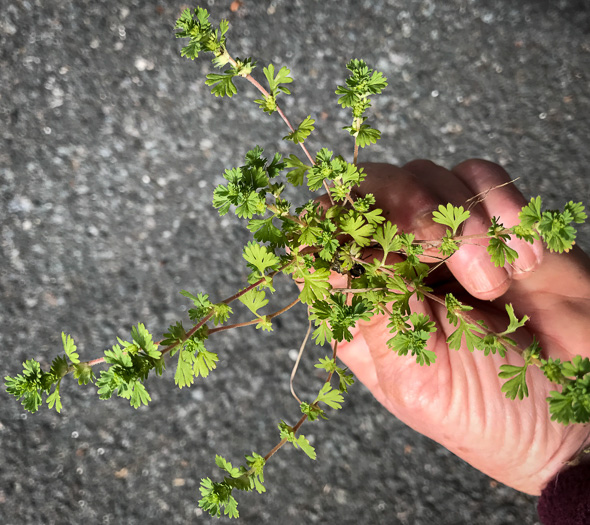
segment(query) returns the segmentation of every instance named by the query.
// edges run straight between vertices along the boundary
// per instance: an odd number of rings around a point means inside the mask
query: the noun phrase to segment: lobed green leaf
[[[303,143],[314,129],[315,120],[308,116],[299,125],[296,129],[287,135],[283,137],[283,140],[289,140],[297,144]]]

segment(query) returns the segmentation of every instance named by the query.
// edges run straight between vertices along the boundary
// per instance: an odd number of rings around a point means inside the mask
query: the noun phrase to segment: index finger
[[[401,231],[414,233],[418,239],[438,241],[445,235],[446,227],[433,221],[432,214],[440,204],[467,205],[467,201],[473,196],[472,190],[454,173],[429,161],[419,160],[410,163],[401,168],[385,164],[367,164],[363,166],[369,175],[361,185],[358,191],[361,196],[371,192],[375,197],[377,206],[383,209],[384,217],[397,225]],[[446,265],[453,275],[469,294],[480,299],[494,299],[507,291],[511,281],[511,269],[495,267],[486,251],[487,239],[482,237],[463,244],[460,249],[446,261]],[[471,208],[471,216],[464,226],[463,235],[485,235],[490,222],[487,212],[479,203]],[[430,250],[427,254],[437,253]]]

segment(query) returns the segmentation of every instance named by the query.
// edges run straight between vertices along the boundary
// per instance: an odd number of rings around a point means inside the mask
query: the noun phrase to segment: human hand
[[[352,331],[354,339],[338,343],[338,356],[385,407],[412,428],[438,442],[482,472],[522,492],[538,495],[547,482],[581,449],[590,443],[590,429],[584,425],[565,426],[550,420],[546,398],[555,388],[537,367],[530,367],[527,373],[529,396],[523,400],[509,400],[501,391],[502,380],[498,378],[499,366],[506,363],[522,365],[522,358],[510,351],[505,358],[462,349],[458,351],[448,349],[446,338],[456,329],[447,322],[445,307],[427,298],[424,302],[411,301],[412,311],[425,313],[437,322],[438,329],[431,337],[428,348],[437,354],[436,363],[421,367],[410,356],[400,356],[388,349],[386,342],[390,337],[387,317],[380,315],[359,323]],[[590,258],[576,247],[568,254],[545,253],[539,240],[532,245],[513,238],[508,244],[521,255],[511,267],[497,268],[491,263],[483,240],[464,245],[445,264],[432,286],[435,294],[453,293],[459,300],[474,307],[470,314],[473,319],[483,319],[491,329],[504,330],[508,323],[504,304],[511,302],[519,318],[526,314],[531,318],[513,337],[524,349],[530,344],[534,333],[543,350],[542,356],[570,360],[577,354],[590,358]],[[501,167],[487,161],[468,160],[449,171],[428,161],[414,161],[401,168],[386,164],[363,164],[368,176],[358,191],[359,197],[372,192],[385,217],[403,231],[414,233],[417,239],[441,238],[446,228],[432,221],[432,212],[441,204],[466,205],[467,199],[482,194],[464,228],[463,235],[485,233],[494,215],[508,228],[518,222],[518,213],[527,202]],[[333,287],[344,286],[343,276],[335,273],[331,280]],[[423,262],[434,262],[433,257],[425,257]]]

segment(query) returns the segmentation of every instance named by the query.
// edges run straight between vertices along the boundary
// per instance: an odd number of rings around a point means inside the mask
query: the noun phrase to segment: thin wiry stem
[[[168,353],[179,345],[183,344],[186,341],[198,330],[209,321],[214,314],[213,308],[208,314],[189,330],[181,341],[170,345],[161,350],[160,351],[162,356]],[[221,301],[221,303],[228,304],[234,301],[251,290],[264,282],[267,277],[273,277],[278,273],[285,269],[292,262],[289,261],[276,271],[262,278],[231,296]],[[96,359],[84,362],[82,364],[93,366],[104,363],[106,358],[102,357]],[[287,307],[287,309],[293,306],[295,302]],[[154,344],[159,345],[161,341]]]
[[[294,398],[301,404],[302,402],[296,394],[294,390],[293,382],[304,350],[308,340],[312,327],[312,323],[310,319],[308,323],[308,328],[306,334],[302,343],[300,346],[299,352],[291,373],[290,380],[290,390]]]
[[[257,318],[252,320],[240,323],[229,325],[222,326],[209,329],[208,335],[218,332],[242,327],[250,326],[259,322],[260,318]],[[271,314],[265,315],[260,317],[266,318],[270,320],[284,313],[301,301],[298,296],[296,299],[283,308]]]
[[[270,96],[269,92],[251,75],[249,74],[244,77],[249,81],[252,85],[256,87],[265,98]],[[292,133],[295,130],[287,117],[278,104],[276,106],[277,111]],[[315,163],[313,158],[307,149],[304,143],[300,142],[299,144],[302,149],[310,162],[313,166]],[[229,61],[234,67],[238,66],[237,62],[230,56]]]

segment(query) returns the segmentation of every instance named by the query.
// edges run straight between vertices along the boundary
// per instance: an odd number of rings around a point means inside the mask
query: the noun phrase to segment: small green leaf
[[[564,210],[564,214],[566,213],[571,216],[571,222],[580,223],[584,223],[588,216],[585,211],[585,207],[581,202],[575,203],[572,200],[565,205]]]
[[[328,372],[335,372],[337,368],[338,368],[335,360],[326,356],[325,358],[321,358],[319,359],[319,363],[314,365],[317,368],[323,369]]]
[[[255,489],[258,493],[262,493],[266,492],[266,488],[264,486],[264,476],[263,471],[266,461],[263,456],[253,452],[251,456],[246,456],[246,460],[249,472],[250,488]]]
[[[243,254],[243,258],[247,261],[248,265],[251,269],[255,270],[255,274],[258,278],[264,275],[266,270],[273,270],[277,269],[280,259],[271,251],[266,247],[250,241],[244,249]]]
[[[310,134],[315,128],[314,127],[315,120],[308,116],[300,124],[297,129],[296,129],[284,137],[283,136],[283,140],[288,140],[292,141],[296,144],[303,143]]]
[[[50,410],[55,406],[55,410],[59,413],[61,412],[62,405],[59,391],[60,383],[58,382],[55,387],[53,393],[48,396],[46,401]]]
[[[194,354],[191,349],[182,348],[178,355],[178,359],[176,371],[174,378],[175,384],[181,389],[186,386],[191,386],[194,381],[194,373],[193,368]]]
[[[200,376],[204,378],[208,376],[210,371],[214,370],[216,368],[216,364],[218,360],[218,357],[216,353],[208,351],[203,346],[196,355],[196,359],[194,364],[194,368],[195,378]]]
[[[490,238],[487,251],[492,261],[496,267],[503,267],[506,263],[511,264],[518,258],[518,252],[511,248],[501,239],[495,238]]]
[[[469,218],[470,212],[461,206],[456,207],[449,203],[445,207],[443,204],[439,205],[438,210],[433,212],[433,221],[449,227],[451,228],[453,235],[456,233],[460,225]]]
[[[532,198],[528,205],[525,206],[519,213],[520,227],[527,229],[531,229],[537,223],[541,221],[542,215],[542,201],[540,197],[535,197],[537,198]]]
[[[587,357],[583,358],[579,355],[575,355],[572,361],[565,361],[562,365],[562,371],[566,377],[578,378],[582,378],[588,374],[590,374],[590,358]]]
[[[291,71],[286,67],[282,66],[275,76],[275,69],[273,64],[268,64],[270,65],[262,69],[268,81],[271,94],[276,97],[279,90],[286,94],[290,94],[289,90],[280,84],[285,84],[292,83],[293,79],[289,76]]]
[[[445,306],[447,310],[447,318],[455,327],[460,319],[459,314],[462,312],[471,311],[473,307],[464,304],[459,301],[455,298],[453,294],[449,293],[445,295]]]
[[[133,326],[131,332],[132,338],[136,345],[143,350],[149,356],[157,359],[161,357],[161,353],[157,349],[157,345],[153,342],[152,337],[150,333],[145,327],[143,323],[138,323],[138,326]]]
[[[316,323],[317,327],[312,335],[312,339],[319,345],[323,346],[327,342],[331,342],[333,338],[332,331],[327,321],[322,321],[318,324]]]
[[[343,217],[340,223],[340,228],[344,234],[350,235],[359,246],[366,246],[370,244],[372,235],[375,230],[375,226],[366,222],[364,218],[351,211],[347,215]]]
[[[344,399],[340,391],[333,389],[329,383],[325,383],[318,395],[314,403],[315,404],[322,402],[334,409],[341,409]]]
[[[509,317],[509,324],[507,328],[504,332],[500,333],[501,336],[513,333],[519,328],[523,326],[530,319],[526,314],[520,321],[516,316],[512,304],[508,303],[505,307]]]
[[[367,220],[368,223],[376,227],[385,222],[385,218],[383,216],[383,210],[379,209],[373,209],[375,210],[368,211],[363,213],[363,217]]]
[[[249,230],[254,233],[254,239],[259,242],[268,242],[272,245],[281,247],[285,245],[287,241],[285,234],[273,224],[273,216],[265,219],[250,219],[248,226]]]
[[[69,369],[67,361],[64,356],[58,356],[53,359],[51,366],[50,373],[55,377],[54,381],[58,381],[62,378],[67,374]]]
[[[79,355],[77,352],[77,348],[72,337],[62,332],[62,339],[64,350],[69,359],[73,364],[77,364],[81,361],[79,359]]]
[[[481,339],[477,334],[485,332],[478,326],[460,319],[459,326],[447,339],[447,343],[450,349],[460,350],[464,339],[466,346],[471,353],[474,349],[479,348]]]
[[[373,236],[374,240],[381,245],[384,255],[382,261],[384,263],[389,253],[395,252],[401,249],[401,240],[397,234],[398,233],[397,226],[388,221],[378,228],[377,228]]]
[[[303,287],[299,296],[302,302],[306,304],[310,304],[317,300],[323,299],[331,287],[329,282],[330,274],[330,270],[326,268],[320,268],[313,273],[299,272],[296,277],[304,279]]]
[[[308,439],[303,435],[299,435],[293,443],[296,446],[300,447],[310,459],[315,460],[317,456],[316,457],[316,452],[314,447],[310,443]]]
[[[185,290],[181,290],[180,294],[192,300],[196,308],[188,310],[189,318],[194,321],[199,321],[207,315],[209,314],[211,309],[213,305],[209,300],[207,294],[200,293],[196,296]]]
[[[359,129],[355,132],[350,134],[356,137],[356,142],[359,147],[363,148],[369,145],[374,144],[381,138],[381,133],[379,130],[372,128],[366,124],[362,124]]]
[[[94,372],[91,366],[86,364],[75,364],[74,367],[73,375],[75,379],[77,379],[79,385],[85,385],[94,382]]]
[[[216,326],[222,324],[228,320],[232,313],[232,308],[227,304],[223,302],[219,303],[213,304],[213,309],[214,313],[213,317],[213,321]]]
[[[232,463],[228,461],[220,455],[216,455],[215,462],[218,467],[223,470],[232,477],[235,478],[242,476],[239,467],[233,467]]]
[[[147,405],[151,399],[144,385],[138,380],[135,379],[130,382],[130,388],[131,394],[129,398],[131,406],[137,409],[142,404]],[[120,397],[126,397],[125,395]]]
[[[272,321],[270,316],[260,316],[257,320],[255,327],[257,329],[261,329],[262,331],[266,331],[270,332],[273,331]]]
[[[303,184],[305,177],[306,172],[312,167],[304,163],[297,157],[292,153],[285,161],[286,168],[290,170],[286,176],[288,181],[295,186],[299,186]]]
[[[102,370],[96,384],[99,397],[101,400],[110,399],[115,392],[123,382],[114,372],[110,367],[108,370]]]
[[[295,448],[301,448],[312,460],[316,460],[316,454],[315,449],[310,443],[308,439],[303,435],[296,436],[294,431],[292,427],[288,425],[283,421],[279,425],[280,435],[281,439],[287,439],[287,441],[293,444]]]
[[[315,404],[310,404],[303,401],[300,405],[301,412],[306,415],[310,421],[315,421],[319,416],[323,419],[327,419],[324,411]]]
[[[528,388],[526,382],[526,371],[528,366],[526,363],[522,366],[517,366],[505,364],[500,366],[500,373],[497,375],[502,379],[509,379],[502,386],[501,391],[505,393],[507,398],[514,400],[517,396],[521,401],[524,397],[528,397]]]
[[[211,93],[217,97],[229,96],[230,98],[237,93],[237,89],[233,81],[235,74],[230,68],[222,74],[212,73],[207,75],[205,83],[209,86],[213,86]]]
[[[269,301],[266,299],[266,295],[264,290],[260,290],[256,288],[253,288],[246,293],[240,296],[239,299],[254,315],[258,315],[258,310],[263,307],[267,305]]]

